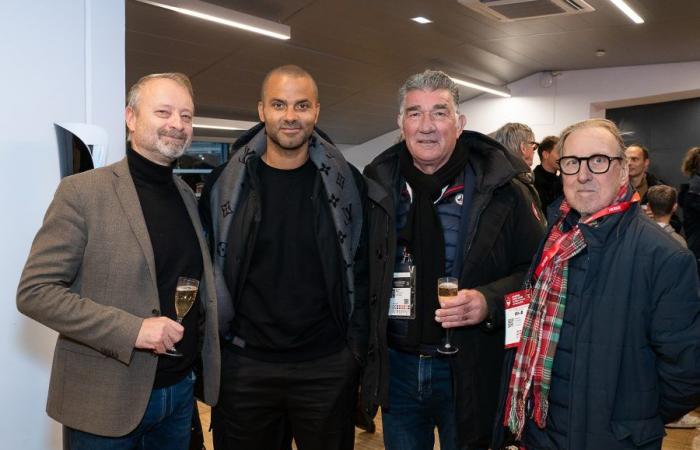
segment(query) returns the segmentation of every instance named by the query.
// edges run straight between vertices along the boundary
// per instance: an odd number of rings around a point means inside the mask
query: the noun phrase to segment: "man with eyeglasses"
[[[623,143],[616,125],[604,119],[591,119],[571,126],[563,131],[559,143],[564,198],[550,217],[550,229],[534,261],[521,295],[530,299],[519,344],[509,357],[512,369],[503,386],[501,425],[492,448],[502,448],[505,441],[527,449],[660,449],[664,433],[664,424],[677,419],[700,404],[700,303],[695,258],[658,226],[646,218],[639,207],[639,197],[630,184]]]
[[[535,140],[534,134],[531,128],[527,125],[520,123],[506,123],[495,132],[494,139],[503,145],[507,149],[514,154],[521,156],[530,169],[532,166],[535,152],[539,145]]]
[[[528,188],[529,192],[539,209],[544,210],[544,205],[541,200],[535,185],[535,179],[532,171],[532,167],[535,151],[539,149],[539,144],[535,140],[535,136],[531,128],[527,125],[522,123],[513,122],[505,124],[493,133],[493,138],[512,154],[523,159],[528,169],[518,175],[518,179],[524,183]]]

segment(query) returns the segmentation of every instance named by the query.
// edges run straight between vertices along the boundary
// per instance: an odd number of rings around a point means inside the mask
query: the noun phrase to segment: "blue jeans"
[[[130,433],[121,437],[106,437],[80,431],[64,426],[64,440],[69,450],[187,450],[189,445],[194,403],[193,392],[195,377],[192,373],[178,383],[152,391],[143,418],[138,426]]]
[[[389,367],[390,373],[389,396],[389,410],[382,409],[384,441],[386,450],[432,450],[434,446],[434,430],[437,426],[441,450],[457,450],[456,416],[450,364],[445,358],[413,355],[389,349]]]

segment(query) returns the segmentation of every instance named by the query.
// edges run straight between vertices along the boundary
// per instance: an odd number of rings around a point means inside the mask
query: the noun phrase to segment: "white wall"
[[[488,134],[507,122],[521,122],[531,126],[538,140],[548,135],[558,135],[567,125],[592,117],[603,117],[605,108],[627,106],[696,97],[700,95],[700,62],[622,67],[561,72],[548,88],[541,87],[540,80],[542,75],[538,73],[508,85],[512,98],[503,98],[485,94],[462,103],[459,110],[467,116],[466,129],[474,130]],[[360,168],[369,162],[379,153],[390,146],[397,132],[393,131],[361,145],[345,150],[344,154],[348,160],[355,161]]]
[[[124,155],[123,105],[124,101],[124,0],[31,0],[3,0],[0,33],[0,53],[4,61],[0,77],[3,105],[0,109],[0,166],[4,171],[0,184],[0,209],[3,213],[0,235],[3,256],[0,260],[0,346],[3,364],[0,374],[0,397],[4,408],[0,421],[0,446],[4,449],[40,450],[61,448],[60,426],[46,416],[45,404],[55,333],[19,314],[15,306],[16,287],[32,241],[59,180],[58,151],[54,122],[88,122],[104,127],[110,135],[108,161],[115,161]]]
[[[343,154],[347,160],[361,171],[362,171],[365,166],[371,162],[373,158],[396,143],[399,137],[400,133],[398,129],[380,136],[365,143],[360,145],[342,149]]]

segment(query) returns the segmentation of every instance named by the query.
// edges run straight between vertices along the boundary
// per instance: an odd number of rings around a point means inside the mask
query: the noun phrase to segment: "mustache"
[[[301,123],[297,120],[290,121],[284,120],[281,124],[281,128],[301,128]]]
[[[181,131],[175,130],[159,130],[158,133],[160,136],[164,136],[181,140],[186,140],[187,136],[187,134]]]

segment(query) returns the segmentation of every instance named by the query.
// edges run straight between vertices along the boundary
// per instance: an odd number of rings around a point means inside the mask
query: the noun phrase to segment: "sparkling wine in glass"
[[[185,277],[179,277],[177,282],[174,302],[177,318],[177,322],[181,324],[184,318],[190,310],[196,299],[198,291],[199,280]],[[173,346],[163,354],[174,357],[181,357],[184,355]]]
[[[456,297],[458,292],[458,282],[457,278],[451,277],[438,278],[437,286],[438,292],[438,297],[441,307],[443,307],[443,301]],[[451,327],[450,328],[445,329],[445,336],[441,344],[437,349],[437,352],[444,355],[452,355],[458,352],[458,348],[451,343],[452,331]]]

